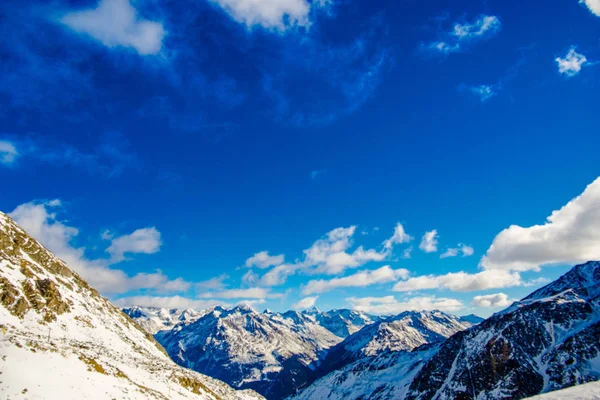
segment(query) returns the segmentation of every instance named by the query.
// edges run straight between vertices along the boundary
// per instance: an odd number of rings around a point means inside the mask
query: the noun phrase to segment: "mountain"
[[[583,384],[572,387],[530,397],[529,400],[600,400],[600,381]]]
[[[600,379],[600,262],[590,262],[577,266],[557,280],[470,329],[457,333],[442,343],[422,346],[411,352],[383,353],[357,361],[316,381],[295,398],[302,399],[326,398],[331,399],[442,399],[519,399]]]
[[[197,311],[193,309],[169,309],[154,307],[145,307],[135,306],[128,308],[123,308],[122,311],[130,317],[147,332],[153,335],[159,331],[171,329],[179,323],[184,323],[188,324],[193,322],[205,315],[207,311]]]
[[[324,351],[343,340],[316,322],[313,316],[294,311],[284,313],[258,312],[248,306],[238,306],[231,309],[216,307],[191,324],[179,324],[169,331],[159,331],[155,336],[175,361],[181,365],[222,380],[237,388],[251,388],[269,398],[282,398],[294,392],[295,388],[307,380],[306,376],[311,374],[317,361]]]
[[[472,323],[461,320],[461,318],[438,311],[408,311],[372,324],[349,336],[345,340],[329,350],[324,360],[321,362],[317,376],[322,376],[357,360],[387,352],[410,351],[424,344],[441,342],[456,333],[471,327]]]
[[[29,236],[5,214],[0,213],[0,355],[1,374],[0,391],[3,398],[58,399],[256,399],[263,398],[252,391],[237,392],[223,382],[179,367],[170,360],[162,347],[127,316],[114,306],[38,242]]]
[[[303,314],[313,316],[318,324],[322,326],[337,336],[344,338],[362,329],[364,326],[372,324],[380,319],[379,317],[371,316],[361,312],[347,309],[338,309],[325,312],[322,312],[315,307],[304,311]]]

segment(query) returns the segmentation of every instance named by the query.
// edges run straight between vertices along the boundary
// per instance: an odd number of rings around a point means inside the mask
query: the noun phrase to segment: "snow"
[[[560,390],[539,395],[528,398],[531,400],[600,400],[600,382],[592,382]]]

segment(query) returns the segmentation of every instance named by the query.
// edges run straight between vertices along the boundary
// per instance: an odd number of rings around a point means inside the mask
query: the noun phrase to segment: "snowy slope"
[[[339,309],[323,312],[314,307],[313,308],[303,311],[303,314],[313,316],[316,322],[337,336],[344,338],[360,330],[365,326],[380,320],[380,318],[357,311],[346,309]]]
[[[247,306],[239,306],[232,309],[217,307],[193,323],[187,325],[181,324],[168,331],[160,331],[155,336],[177,363],[203,373],[209,373],[213,376],[226,382],[237,388],[252,388],[270,398],[281,398],[293,392],[295,387],[306,381],[305,376],[312,373],[313,365],[323,351],[343,340],[315,322],[314,318],[295,311],[283,313],[258,312]]]
[[[169,309],[154,307],[145,307],[135,306],[128,308],[123,308],[122,311],[130,317],[147,332],[153,335],[159,331],[171,329],[179,323],[189,324],[195,321],[207,313],[209,310],[202,310],[198,311],[193,309]]]
[[[7,216],[0,212],[0,368],[2,372],[0,386],[0,398],[62,399],[257,399],[262,397],[251,391],[237,392],[222,382],[179,367],[168,358],[163,348],[129,318],[109,302],[39,243],[30,237]]]
[[[463,321],[458,317],[438,311],[407,311],[393,317],[388,318],[367,326],[352,335],[348,336],[344,341],[329,350],[326,357],[322,362],[317,375],[322,376],[330,372],[362,358],[392,351],[410,351],[424,344],[441,342],[456,333],[472,326],[470,322]]]
[[[570,388],[569,388],[547,393],[528,398],[531,400],[600,400],[600,382],[593,382],[575,386]]]

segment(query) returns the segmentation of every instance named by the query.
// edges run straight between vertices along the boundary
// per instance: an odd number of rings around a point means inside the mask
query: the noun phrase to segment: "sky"
[[[598,162],[600,115],[600,1],[550,0],[543,3],[487,0],[369,2],[365,0],[62,0],[38,0],[3,4],[0,15],[0,143],[0,208],[119,306],[140,305],[173,308],[198,308],[245,303],[257,309],[350,308],[376,314],[392,314],[407,310],[436,309],[452,313],[487,316],[565,273],[577,263],[600,258],[600,169]]]

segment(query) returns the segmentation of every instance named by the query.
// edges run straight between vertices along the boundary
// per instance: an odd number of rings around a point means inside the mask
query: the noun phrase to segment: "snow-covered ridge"
[[[104,298],[37,241],[32,238],[4,214],[0,213],[0,346],[2,377],[0,384],[0,393],[7,398],[22,396],[32,399],[105,399],[109,398],[150,399],[260,399],[259,395],[251,391],[238,392],[222,382],[180,367],[173,363],[159,344],[128,317]]]
[[[186,309],[169,309],[154,307],[147,307],[133,306],[135,307],[124,308],[121,310],[139,324],[145,331],[153,335],[159,331],[171,329],[180,323],[187,324],[191,323],[206,314],[209,310],[202,310],[198,311],[190,308]]]
[[[157,339],[177,363],[203,373],[208,373],[238,388],[252,388],[273,398],[280,398],[292,392],[299,383],[305,381],[304,376],[311,374],[314,366],[324,351],[343,340],[316,322],[314,316],[295,311],[283,313],[260,313],[248,306],[238,306],[231,309],[216,307],[191,324],[179,324],[170,330],[161,331],[156,334]]]
[[[384,352],[372,357],[364,357],[323,377],[294,397],[305,400],[326,398],[331,400],[376,399],[464,399],[495,400],[501,398],[523,398],[597,380],[600,376],[600,297],[598,290],[600,279],[600,262],[590,262],[575,267],[559,279],[468,330],[458,332],[445,341],[437,344],[422,346],[412,351]],[[589,389],[582,387],[567,391],[564,398],[561,392],[540,397],[549,399],[576,398],[594,398],[597,385],[592,384]]]

